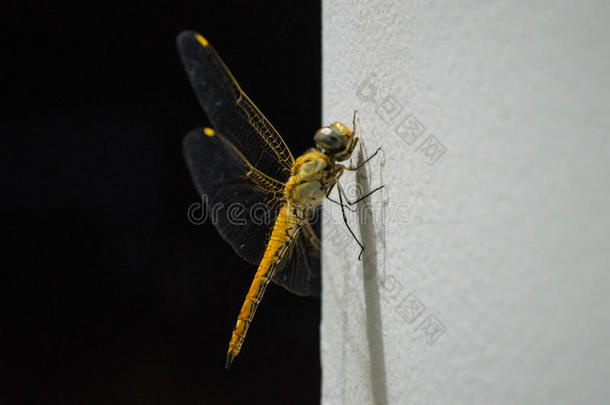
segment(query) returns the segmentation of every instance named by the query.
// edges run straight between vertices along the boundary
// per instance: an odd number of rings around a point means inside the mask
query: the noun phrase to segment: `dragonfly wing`
[[[192,31],[182,31],[177,38],[177,46],[187,74],[199,101],[216,130],[222,133],[259,170],[278,180],[285,180],[289,176],[294,159],[284,141],[271,124],[242,90],[224,63],[214,49],[202,35]]]
[[[199,194],[207,203],[207,218],[213,222],[221,235],[233,248],[237,254],[252,264],[258,265],[264,253],[266,244],[282,202],[283,184],[273,180],[256,170],[222,134],[215,132],[213,136],[207,136],[201,128],[188,132],[183,141],[183,150],[188,168],[195,186]]]
[[[285,288],[292,293],[303,296],[320,296],[321,288],[321,274],[320,259],[319,220],[312,226],[307,220],[303,224],[294,242],[289,256],[286,260],[285,266],[282,269],[275,273],[272,279],[275,283]]]

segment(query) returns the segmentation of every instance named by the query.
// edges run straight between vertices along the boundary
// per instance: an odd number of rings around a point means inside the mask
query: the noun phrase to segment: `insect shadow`
[[[372,393],[376,404],[388,404],[387,395],[386,372],[384,353],[379,285],[378,280],[382,280],[384,275],[380,274],[377,245],[377,232],[375,221],[372,220],[373,214],[371,207],[370,200],[365,199],[358,202],[357,207],[357,213],[361,240],[365,248],[362,263],[362,276],[365,302],[366,328],[368,344]],[[365,196],[370,193],[370,174],[367,167],[364,167],[356,173],[356,184]],[[364,156],[364,145],[360,146],[357,159],[359,163],[366,160]],[[385,238],[385,233],[381,231],[380,236]],[[383,245],[386,241],[381,241]]]

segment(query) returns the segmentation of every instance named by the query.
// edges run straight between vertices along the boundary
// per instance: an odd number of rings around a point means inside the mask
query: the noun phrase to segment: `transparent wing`
[[[190,174],[198,193],[207,204],[207,218],[214,223],[220,234],[233,248],[237,254],[252,264],[258,265],[263,255],[267,241],[281,205],[284,185],[268,177],[251,166],[249,162],[231,144],[227,139],[217,132],[212,136],[207,136],[200,127],[189,132],[183,140],[183,151]]]
[[[272,279],[276,284],[280,285],[295,294],[303,296],[320,296],[321,285],[320,249],[319,228],[319,220],[314,227],[308,222],[304,222],[294,242],[289,256],[284,267],[275,274]]]
[[[200,127],[189,132],[183,140],[183,150],[188,168],[195,186],[207,205],[207,216],[214,224],[223,238],[229,243],[237,254],[252,264],[258,265],[263,255],[279,210],[284,203],[283,194],[284,184],[271,179],[251,166],[247,159],[225,138],[216,131],[213,136],[206,135]],[[282,262],[282,268],[271,278],[275,283],[298,295],[320,295],[319,230],[306,221],[302,225],[290,248]]]
[[[187,74],[199,101],[216,130],[222,133],[248,160],[256,168],[275,179],[284,181],[288,178],[294,159],[286,144],[271,124],[242,90],[224,63],[214,49],[202,35],[192,31],[184,31],[177,36],[177,46]]]

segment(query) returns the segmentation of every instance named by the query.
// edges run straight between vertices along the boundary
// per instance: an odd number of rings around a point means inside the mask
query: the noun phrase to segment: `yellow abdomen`
[[[245,299],[236,322],[229,345],[225,367],[228,369],[231,363],[240,351],[248,329],[267,286],[275,273],[281,266],[287,255],[290,242],[296,235],[298,231],[298,219],[292,215],[288,209],[285,203],[279,213],[276,220],[264,254]]]

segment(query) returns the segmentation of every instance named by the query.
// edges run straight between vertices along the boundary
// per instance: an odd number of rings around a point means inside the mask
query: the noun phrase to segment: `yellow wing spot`
[[[215,131],[211,128],[206,127],[203,131],[205,135],[210,136],[210,137],[215,135]]]
[[[207,47],[209,43],[208,42],[202,35],[198,34],[196,34],[196,39],[203,45],[201,46]]]

